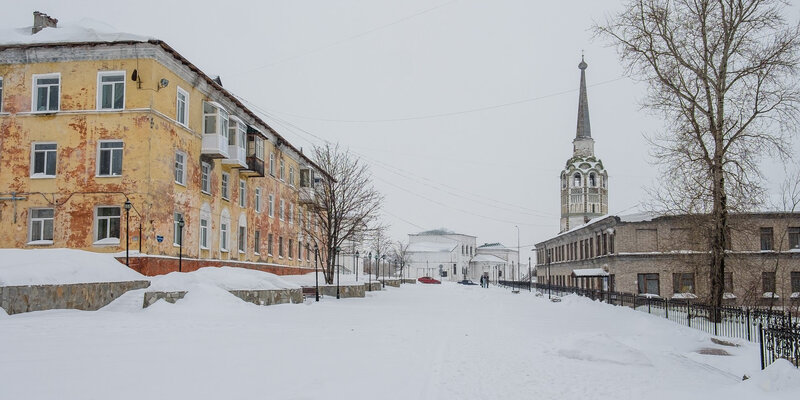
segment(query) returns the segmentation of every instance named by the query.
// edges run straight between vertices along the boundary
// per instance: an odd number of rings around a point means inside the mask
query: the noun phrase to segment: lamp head
[[[128,200],[126,200],[125,204],[124,202],[124,207],[126,210],[130,210],[132,207],[132,205],[130,201]]]

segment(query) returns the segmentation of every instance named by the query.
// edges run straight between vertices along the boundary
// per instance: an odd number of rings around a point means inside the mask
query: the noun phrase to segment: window
[[[659,274],[655,273],[649,273],[645,274],[638,274],[638,294],[649,294],[658,295],[660,294],[659,287]]]
[[[283,237],[279,237],[278,240],[278,255],[281,259],[283,256]]]
[[[792,293],[800,293],[800,271],[792,271],[790,275],[791,283],[791,289]]]
[[[789,249],[800,249],[800,227],[789,227],[788,229]]]
[[[247,207],[246,206],[246,198],[247,194],[246,187],[246,181],[242,179],[240,179],[239,186],[239,206],[243,208]]]
[[[30,229],[30,234],[29,241],[33,243],[39,243],[41,244],[52,243],[53,237],[54,209],[50,208],[46,209],[30,209],[30,221],[29,225]]]
[[[256,188],[254,192],[254,208],[256,213],[260,213],[261,211],[261,205],[260,207],[261,201],[261,188]]]
[[[120,234],[120,207],[98,207],[96,210],[96,244],[115,244],[119,242]]]
[[[694,273],[673,273],[673,293],[695,293],[694,278]]]
[[[177,94],[176,115],[176,119],[178,123],[184,126],[188,126],[188,117],[189,99],[189,95],[186,91],[179,87],[177,87]]]
[[[774,293],[776,285],[775,278],[775,272],[762,272],[762,289],[763,293]]]
[[[36,112],[59,111],[60,91],[60,74],[48,74],[46,75],[33,75],[33,107],[32,111]]]
[[[567,186],[567,178],[565,174],[562,174],[561,177],[561,185],[562,189],[565,189]]]
[[[225,137],[227,142],[228,132],[228,127],[229,117],[226,111],[214,103],[208,102],[203,102],[203,110],[204,114],[203,131],[206,134],[219,134]]]
[[[201,191],[205,193],[210,193],[210,173],[211,167],[209,163],[201,162]]]
[[[3,95],[2,97],[3,87],[3,79],[4,78],[0,77],[0,112],[2,112],[2,103]]]
[[[289,185],[291,186],[295,186],[294,175],[294,168],[295,167],[291,166],[289,168]]]
[[[32,154],[31,177],[55,177],[56,173],[57,148],[57,144],[53,143],[34,143],[32,149]]]
[[[768,227],[766,228],[760,228],[760,238],[761,250],[764,251],[773,250],[773,227]]]
[[[260,231],[256,230],[255,232],[254,230],[254,253],[256,254],[260,254]]]
[[[291,239],[288,239],[288,243],[287,254],[289,259],[293,258],[292,257],[293,247],[293,239],[289,238]]]
[[[208,241],[209,221],[205,218],[200,218],[200,233],[199,237],[200,241],[200,249],[208,249]]]
[[[226,222],[221,222],[220,227],[220,251],[227,252],[228,250],[228,223]]]
[[[221,176],[221,197],[226,200],[229,200],[229,175],[230,174],[223,172]]]
[[[581,177],[580,173],[575,173],[573,177],[573,187],[580,187],[581,185]]]
[[[275,175],[275,157],[274,153],[270,153],[269,162],[269,174],[274,177]]]
[[[289,224],[293,224],[294,222],[294,207],[293,203],[289,203]]]
[[[102,141],[99,143],[98,156],[98,176],[120,176],[122,171],[123,147],[123,141]]]
[[[175,183],[177,183],[185,186],[186,176],[186,154],[180,151],[176,151],[175,156],[174,175]]]
[[[591,173],[589,176],[589,183],[591,187],[596,187],[596,177],[594,173]]]
[[[272,194],[271,193],[268,197],[268,213],[269,217],[274,217],[274,195]]]
[[[269,233],[267,239],[267,252],[270,257],[273,253],[273,234],[271,233]]]
[[[283,199],[280,199],[279,215],[279,219],[282,221],[285,220],[285,216],[284,209],[285,209],[284,204],[285,204]]]
[[[284,181],[285,179],[285,162],[283,158],[282,157],[279,161],[279,177],[281,181]]]
[[[101,110],[120,110],[124,108],[125,82],[125,71],[106,71],[98,73],[98,81],[97,108]]]
[[[238,247],[239,253],[245,253],[246,251],[246,227],[244,226],[239,226],[238,235],[239,242],[238,243]]]
[[[180,225],[180,222],[183,221],[183,214],[178,212],[174,212],[173,229],[173,241],[174,245],[182,245],[182,237],[183,229]]]
[[[733,293],[733,285],[732,272],[725,272],[724,275],[724,292],[731,293]]]
[[[298,241],[297,252],[297,259],[300,260],[302,259],[302,241]]]

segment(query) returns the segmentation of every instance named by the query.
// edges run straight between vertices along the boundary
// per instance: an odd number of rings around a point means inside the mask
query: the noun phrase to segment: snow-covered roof
[[[658,214],[647,212],[642,212],[640,213],[636,213],[618,216],[620,222],[640,222],[651,221],[659,216]]]
[[[499,243],[486,243],[480,246],[478,246],[478,249],[510,249],[505,246],[498,242]]]
[[[57,28],[48,27],[35,34],[32,33],[32,27],[0,29],[0,45],[13,45],[59,43],[110,42],[131,41],[146,42],[155,38],[117,31],[114,27],[98,21],[89,19],[84,19],[75,24],[63,24]]]
[[[577,277],[602,277],[609,276],[608,272],[607,272],[601,268],[592,268],[588,269],[576,269],[572,271],[573,275]]]
[[[458,244],[454,242],[450,243],[436,242],[415,242],[409,244],[407,251],[410,252],[450,252],[454,250],[458,245]]]
[[[471,261],[474,262],[498,263],[506,263],[507,261],[503,259],[493,255],[485,254],[479,254],[472,258]]]

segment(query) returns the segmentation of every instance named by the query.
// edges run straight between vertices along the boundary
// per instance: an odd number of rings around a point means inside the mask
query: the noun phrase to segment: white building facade
[[[409,244],[407,252],[408,263],[404,273],[404,278],[415,279],[426,276],[441,280],[456,281],[462,280],[469,270],[471,259],[476,255],[476,236],[455,233],[444,229],[438,229],[409,235]]]

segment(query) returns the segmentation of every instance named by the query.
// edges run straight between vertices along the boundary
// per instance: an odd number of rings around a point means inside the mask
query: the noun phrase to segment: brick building
[[[303,227],[315,228],[308,207],[316,180],[329,178],[314,163],[227,90],[218,79],[212,79],[163,41],[133,35],[54,27],[57,21],[37,12],[33,33],[0,42],[0,211],[0,248],[66,247],[101,252],[118,252],[141,249],[131,266],[150,274],[176,270],[179,251],[185,257],[184,270],[206,265],[240,265],[283,273],[295,273],[313,265],[313,254]]]
[[[671,298],[693,298],[704,299],[709,296],[709,246],[703,217],[698,215],[658,216],[639,214],[626,216],[608,216],[594,220],[537,244],[537,277],[539,282],[547,283],[549,278],[551,284],[610,290]],[[725,276],[725,299],[730,303],[750,305],[797,305],[800,298],[800,213],[765,212],[732,214],[729,218],[731,247],[727,252]]]

